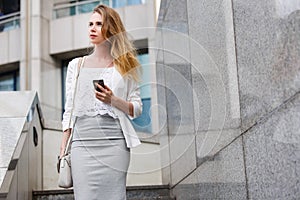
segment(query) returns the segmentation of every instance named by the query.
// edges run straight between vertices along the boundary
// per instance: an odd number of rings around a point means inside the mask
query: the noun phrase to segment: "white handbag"
[[[66,146],[63,157],[62,158],[58,160],[57,166],[58,174],[59,172],[58,186],[64,188],[69,188],[73,186],[73,182],[71,168],[71,147],[70,149],[73,134],[75,121],[74,122],[71,133]],[[72,107],[69,122],[69,126],[67,127],[70,127],[71,120],[74,106],[74,102],[77,85],[78,78],[79,76],[80,68],[83,62],[85,57],[79,59],[78,65],[77,74],[75,78],[75,90],[73,94],[73,103]]]
[[[69,154],[65,155],[59,160],[60,165],[59,169],[59,173],[58,186],[64,188],[69,188],[73,186],[73,182],[71,170],[71,155]]]

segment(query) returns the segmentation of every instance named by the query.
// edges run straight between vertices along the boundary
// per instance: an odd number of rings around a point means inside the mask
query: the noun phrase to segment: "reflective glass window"
[[[12,71],[14,72],[3,73],[5,74],[0,74],[0,91],[15,91],[19,90],[19,75],[18,71]]]

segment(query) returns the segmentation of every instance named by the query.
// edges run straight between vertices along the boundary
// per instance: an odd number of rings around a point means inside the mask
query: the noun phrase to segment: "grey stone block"
[[[0,118],[0,143],[6,145],[1,145],[0,148],[0,165],[1,169],[2,167],[4,168],[8,167],[9,162],[11,159],[13,155],[14,150],[17,143],[24,124],[26,119],[24,118],[26,117],[22,117],[18,118]]]
[[[169,21],[165,22],[166,21],[162,22],[162,24],[161,28],[164,30],[171,30],[177,32],[179,34],[188,34],[189,32],[189,27],[187,22],[185,22]],[[176,45],[172,46],[175,48],[176,48]],[[175,41],[177,42],[175,39],[173,42]],[[168,39],[167,37],[166,39]]]
[[[169,0],[171,1],[167,1],[166,9],[167,11],[165,14],[164,21],[172,21],[176,22],[181,21],[186,21],[188,20],[187,13],[187,1],[185,0]]]
[[[161,165],[162,179],[162,183],[165,184],[169,184],[171,179],[171,173],[170,162],[171,164],[170,157],[170,151],[169,136],[167,135],[161,135],[160,138],[160,153]]]
[[[201,113],[194,117],[199,126],[199,130],[203,131],[207,130],[235,129],[240,126],[240,117],[238,85],[235,45],[231,1],[226,0],[220,1],[217,0],[207,1],[192,0],[188,2],[189,29],[190,45],[194,92],[195,103],[198,99],[198,104],[193,105],[201,108]]]
[[[157,110],[158,112],[158,129],[156,134],[167,134],[167,114],[166,95],[166,91],[165,72],[165,68],[163,64],[159,63],[156,64],[156,69],[157,87],[156,85],[157,91],[157,105],[155,105],[159,108]]]
[[[194,73],[192,76],[193,85],[194,107],[194,114],[193,112],[195,119],[195,129],[196,131],[207,130],[209,129],[209,125],[211,121],[211,105],[212,107],[211,100],[211,96],[209,92],[209,89],[204,79],[201,75],[200,73]]]
[[[181,134],[194,133],[195,129],[194,128],[194,119],[192,114],[194,110],[193,106],[192,91],[191,76],[191,72],[190,65],[171,65],[165,68],[166,91],[166,95],[168,123],[169,134]]]
[[[0,170],[0,185],[2,185],[2,182],[6,173],[7,169],[6,167],[1,167]]]
[[[300,55],[300,39],[299,2],[295,1],[283,1],[277,2],[269,0],[265,1],[255,0],[251,1],[237,0],[233,0],[233,7],[238,69],[241,108],[242,130],[246,130],[254,124],[261,118],[295,94],[300,88]]]
[[[171,178],[170,185],[172,186],[176,184],[180,181],[185,178],[186,175],[190,173],[197,167],[196,164],[196,154],[195,135],[193,134],[182,134],[178,135],[172,135],[169,137],[170,147],[170,174]]]
[[[167,9],[167,5],[169,0],[164,0],[166,1],[161,1],[160,4],[158,17],[157,22],[157,27],[161,27],[162,25],[162,23],[166,14]]]
[[[173,193],[176,197],[177,200],[215,199],[247,199],[246,184],[243,154],[242,142],[241,138],[239,138],[211,159],[205,162],[201,165],[192,173],[187,177],[173,189]]]
[[[300,197],[300,147],[300,125],[299,121],[300,117],[300,94],[298,93],[294,98],[280,109],[275,112],[265,121],[258,124],[244,135],[245,147],[245,158],[247,175],[248,179],[249,195],[250,199],[299,199]]]
[[[26,117],[30,109],[30,107],[35,97],[36,92],[30,91],[17,91],[19,92],[9,91],[10,92],[1,91],[0,105],[0,109],[1,117],[4,117],[9,118],[9,117],[13,118],[20,117]]]
[[[156,38],[158,45],[160,42],[162,39],[161,43],[164,56],[164,58],[163,62],[165,65],[180,64],[184,64],[186,65],[190,63],[190,50],[188,32],[188,24],[185,22],[178,22],[174,21],[176,22],[163,22],[163,27],[157,31],[163,33],[161,34],[162,38]]]
[[[179,185],[176,189],[176,200],[203,200],[201,199],[210,200],[241,200],[245,200],[247,199],[244,193],[245,193],[245,186],[244,184],[236,183],[201,183],[197,184],[185,184]]]
[[[239,137],[241,133],[240,129],[225,129],[227,130],[213,131],[205,131],[197,132],[196,138],[197,158],[197,166],[201,165],[204,162],[208,160],[218,153],[219,151],[228,145],[234,140],[238,137]]]

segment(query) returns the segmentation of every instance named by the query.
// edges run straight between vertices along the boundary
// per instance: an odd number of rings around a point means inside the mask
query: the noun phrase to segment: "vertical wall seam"
[[[236,40],[237,42],[236,33],[236,29],[235,24],[236,26],[235,20],[234,5],[233,0],[230,0],[231,4],[232,20],[233,26],[233,30],[235,53],[235,59],[237,71],[237,78],[239,101],[240,119],[240,127],[242,126],[242,122],[241,113],[242,113],[241,108],[241,101],[240,103],[241,98],[240,87],[239,70],[238,55],[237,57],[238,51],[237,45]],[[245,147],[244,136],[243,134],[241,135],[242,143],[243,158],[244,168],[245,180],[246,194],[246,198],[249,199],[249,187],[246,164],[246,156]]]
[[[171,161],[170,144],[170,136],[169,123],[168,125],[169,119],[168,113],[167,100],[167,93],[166,88],[164,88],[165,102],[164,100],[165,105],[166,115],[166,122],[167,128],[166,126],[167,133],[168,149],[168,159],[169,177],[169,184],[170,186],[172,182],[172,178]],[[163,29],[162,29],[160,37],[162,38],[162,44],[161,42],[162,48],[162,61],[163,67],[165,64],[165,58],[164,45],[164,41],[163,43],[164,38],[163,37],[164,33]],[[163,76],[164,86],[166,86],[166,73],[164,69],[163,71]],[[162,18],[162,23],[164,22],[165,16],[165,14],[163,20]]]
[[[247,170],[246,165],[247,167],[246,163],[247,165],[246,161],[246,157],[245,146],[244,135],[241,136],[242,141],[243,157],[244,169],[245,179],[245,183],[246,191],[247,199],[250,199],[249,194],[249,188],[248,177]]]
[[[188,42],[189,60],[191,80],[191,87],[193,91],[192,92],[192,104],[194,109],[195,109],[194,94],[193,74],[192,70],[193,66],[192,64],[191,47],[190,31],[189,16],[189,10],[188,8],[189,4],[187,4],[191,1],[186,1],[186,18],[187,30]],[[194,143],[195,153],[196,167],[190,174],[198,168],[198,159],[197,154],[198,156],[197,145],[197,138],[198,122],[196,122],[195,112],[194,114],[193,112],[194,130],[194,138],[195,142]]]
[[[186,5],[186,18],[187,30],[187,34],[186,32],[188,39],[188,48],[189,54],[188,58],[190,70],[191,83],[192,93],[192,104],[194,109],[195,109],[194,94],[193,76],[192,67],[193,67],[192,62],[191,52],[190,33],[189,16],[188,7],[188,3],[191,1],[185,1]],[[198,122],[196,122],[195,112],[194,114],[193,112],[193,116],[194,132],[194,139],[195,157],[196,166],[195,168],[190,174],[198,168],[198,161],[197,154],[198,156],[197,145],[197,127]]]
[[[233,3],[233,0],[230,0],[231,2],[232,15],[233,23],[233,31],[235,52],[235,58],[237,70],[237,78],[238,88],[239,98],[240,112],[240,116],[241,116],[241,105],[240,100],[241,100],[240,91],[240,86],[239,71],[239,67],[238,58],[237,53],[238,55],[238,50],[236,40],[236,33],[235,24],[236,26],[235,19]],[[241,117],[240,118],[240,126],[242,126],[242,121]]]

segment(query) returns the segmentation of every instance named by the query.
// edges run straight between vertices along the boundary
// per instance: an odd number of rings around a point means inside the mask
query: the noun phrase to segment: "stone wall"
[[[157,64],[156,71],[158,98],[159,112],[163,182],[170,183],[174,195],[179,199],[300,199],[300,183],[299,178],[300,170],[300,125],[299,120],[300,102],[300,3],[296,0],[259,1],[227,0],[164,0],[161,4],[157,33]]]

